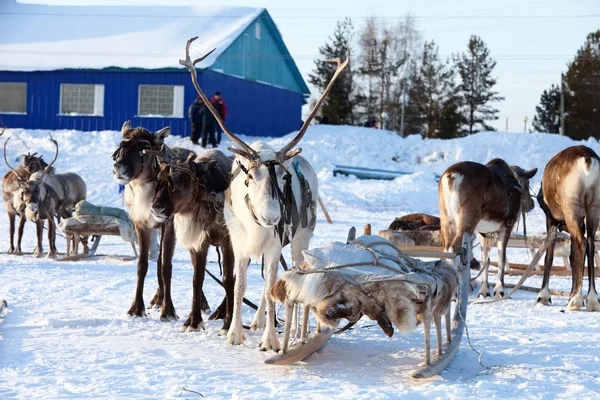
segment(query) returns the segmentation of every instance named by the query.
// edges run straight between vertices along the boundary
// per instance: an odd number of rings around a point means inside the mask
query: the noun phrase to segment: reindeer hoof
[[[43,257],[43,252],[41,251],[35,250],[37,251],[34,251],[33,255],[35,258],[39,258]]]
[[[242,327],[241,326],[237,329],[233,327],[231,328],[230,328],[227,334],[227,338],[226,343],[232,345],[240,345],[244,343],[245,339],[245,335]]]
[[[263,334],[260,345],[260,350],[265,351],[272,350],[279,353],[280,348],[280,344],[275,330],[267,329]]]
[[[218,333],[218,336],[226,336],[228,333],[229,329],[223,328],[222,327]]]
[[[539,296],[538,297],[536,301],[536,304],[543,305],[547,306],[552,304],[552,302],[551,298],[547,298]]]
[[[589,293],[586,307],[587,311],[592,312],[600,311],[600,302],[596,294],[591,295]]]
[[[130,309],[127,314],[133,317],[147,317],[147,316],[142,303],[141,309],[134,304]]]
[[[209,320],[220,320],[225,318],[226,314],[226,306],[222,304],[222,305],[218,307],[212,315],[210,315]]]
[[[192,323],[187,327],[185,328],[185,332],[196,332],[205,330],[205,326],[203,321],[198,322],[200,323]]]
[[[478,293],[478,298],[486,298],[490,297],[490,293],[489,288],[487,284],[482,284]]]
[[[580,292],[579,294],[570,299],[567,306],[567,311],[577,311],[581,309],[584,306],[582,294]]]
[[[250,328],[251,331],[255,331],[259,329],[265,329],[266,325],[266,317],[263,312],[261,316],[258,312],[255,316]]]

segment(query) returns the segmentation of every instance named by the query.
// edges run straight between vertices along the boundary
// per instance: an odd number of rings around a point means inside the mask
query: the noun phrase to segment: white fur
[[[570,311],[576,311],[580,310],[583,306],[584,304],[583,297],[581,291],[580,291],[577,295],[570,299],[567,306],[567,310]]]
[[[269,293],[276,280],[281,248],[280,239],[274,235],[274,226],[267,227],[257,224],[246,204],[245,198],[248,193],[257,217],[262,224],[268,225],[267,222],[274,222],[273,217],[279,213],[279,204],[270,197],[268,176],[265,166],[259,169],[254,168],[251,173],[253,178],[246,187],[246,176],[242,171],[233,179],[228,190],[232,204],[226,202],[224,213],[225,220],[229,230],[235,257],[235,268],[236,282],[233,320],[227,336],[227,344],[243,344],[244,338],[241,316],[242,302],[246,287],[246,269],[251,258],[259,259],[264,254],[266,279],[263,295],[267,310],[266,325],[260,347],[265,350],[279,350],[279,344],[274,325],[274,302],[269,298]],[[301,157],[295,157],[286,163],[286,167],[292,174],[292,188],[298,205],[300,202],[300,185],[292,163],[298,160],[300,164],[300,169],[311,188],[313,199],[316,204],[318,192],[318,183],[316,175],[309,163]],[[291,243],[293,251],[292,265],[300,265],[303,261],[301,250],[307,248],[312,234],[310,227],[305,228],[299,227]],[[275,151],[264,143],[258,142],[252,145],[263,161],[275,159]],[[244,157],[237,156],[231,171],[236,172],[238,161],[247,168],[251,165]],[[255,328],[260,327],[264,315],[260,315],[255,318]],[[283,187],[281,178],[279,184]]]
[[[149,221],[150,223],[157,222],[151,214],[151,204],[154,194],[156,186],[156,182],[139,183],[134,181],[128,184],[125,189],[125,201],[129,210],[129,216],[132,222],[144,222]]]
[[[483,219],[478,222],[476,229],[476,232],[485,233],[491,233],[498,232],[501,226],[501,222],[483,220]]]
[[[205,239],[206,233],[204,227],[200,224],[195,223],[194,218],[188,214],[177,213],[174,217],[174,225],[177,241],[182,244],[185,248],[189,250],[193,249],[199,251]]]
[[[442,182],[442,189],[444,194],[444,198],[446,202],[446,210],[448,218],[452,223],[456,223],[456,219],[458,216],[460,205],[459,192],[459,188],[463,178],[462,174],[454,173],[453,175],[454,181],[452,185],[450,185],[449,180],[450,179],[449,175],[444,175],[444,178]]]
[[[587,305],[586,307],[587,311],[593,312],[596,311],[600,311],[600,303],[598,299],[598,295],[594,290],[590,290],[592,291],[588,292],[587,299]]]
[[[551,295],[548,286],[546,286],[539,292],[538,297],[539,300],[535,300],[537,304],[546,305],[550,305],[551,303]]]

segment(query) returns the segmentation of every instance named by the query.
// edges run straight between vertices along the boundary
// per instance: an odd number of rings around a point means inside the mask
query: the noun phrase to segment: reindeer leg
[[[55,239],[55,226],[54,221],[53,221],[51,216],[48,216],[48,234],[47,234],[49,245],[48,253],[47,254],[47,258],[56,258],[56,249],[54,241]]]
[[[246,286],[246,278],[247,270],[250,260],[248,257],[244,257],[240,254],[235,254],[235,293],[233,311],[233,316],[230,328],[227,334],[226,344],[238,345],[243,344],[245,339],[244,330],[242,323],[241,317],[243,298],[245,294]]]
[[[490,252],[489,243],[487,239],[484,235],[479,234],[479,237],[482,255],[482,269],[483,267],[482,276],[482,281],[480,289],[478,293],[478,297],[486,298],[490,297],[490,293],[488,279],[489,258]]]
[[[235,261],[234,254],[231,243],[227,236],[221,246],[223,257],[223,285],[225,289],[225,299],[226,305],[223,326],[219,333],[221,335],[226,335],[230,327],[232,321],[234,305],[234,289],[235,285],[234,270]]]
[[[286,302],[285,306],[286,308],[285,318],[284,331],[283,345],[282,352],[286,354],[289,344],[290,334],[293,316],[294,310],[297,306],[296,304]]]
[[[536,301],[537,304],[548,305],[552,304],[551,296],[549,288],[549,282],[551,269],[553,264],[554,252],[556,242],[556,238],[550,242],[546,251],[544,265],[544,272],[542,285]],[[547,226],[547,233],[552,226],[551,220],[548,217],[546,222]]]
[[[19,227],[18,226],[17,248],[15,254],[17,254],[21,255],[22,253],[22,249],[21,245],[24,232],[24,227],[27,220],[24,213],[20,216]]]
[[[276,283],[280,252],[280,250],[271,254],[265,254],[265,264],[267,267],[265,283],[265,289],[263,295],[266,302],[267,317],[266,326],[261,341],[260,347],[262,351],[272,350],[278,352],[280,348],[280,345],[275,328],[275,304],[270,295],[271,289]]]
[[[263,291],[260,300],[258,308],[255,314],[252,322],[249,330],[255,331],[259,329],[264,329],[267,323],[265,314],[266,304],[266,294],[267,280],[264,281],[263,287]]]
[[[505,296],[504,281],[504,277],[505,269],[507,264],[506,257],[506,250],[512,227],[505,227],[498,232],[498,249],[499,255],[498,268],[498,272],[497,281],[493,293],[495,298],[501,298]]]
[[[572,288],[567,308],[568,311],[577,311],[584,305],[582,293],[583,274],[585,259],[585,250],[586,244],[583,232],[584,232],[583,220],[578,221],[568,215],[565,221],[569,232],[571,236],[571,251],[572,279]]]
[[[587,298],[587,311],[600,311],[600,303],[595,286],[595,274],[594,265],[596,252],[595,249],[595,233],[598,227],[598,217],[594,217],[600,214],[600,210],[591,213],[588,213],[586,218],[587,232],[587,240],[588,276],[589,286]]]
[[[304,306],[303,304],[303,314],[302,318],[301,335],[300,340],[303,341],[306,339],[308,331],[309,320],[310,306],[305,304]]]
[[[171,293],[172,265],[172,260],[175,248],[175,235],[173,221],[169,219],[164,225],[164,235],[161,235],[162,247],[162,263],[161,261],[163,284],[162,283],[163,293],[163,300],[160,318],[164,321],[168,321],[174,319],[178,319],[175,309],[172,302]],[[204,272],[203,268],[202,281],[203,283]]]
[[[206,262],[209,244],[206,239],[197,253],[195,250],[190,250],[190,254],[194,268],[193,285],[193,294],[192,309],[186,322],[184,323],[184,327],[188,332],[193,331],[204,330],[204,325],[201,312],[203,293],[203,285],[205,274]]]
[[[434,314],[434,322],[436,330],[437,348],[437,353],[440,357],[442,354],[442,341],[443,343],[441,325],[442,324],[441,319],[441,315]]]
[[[445,315],[445,320],[446,336],[446,340],[447,342],[451,342],[451,307],[448,307],[448,309]]]
[[[430,359],[430,347],[431,319],[431,315],[426,315],[423,322],[424,326],[424,342],[425,352],[424,356],[425,360],[425,364],[429,365],[431,360]]]
[[[156,291],[149,305],[149,308],[159,308],[163,303],[163,275],[162,277],[163,270],[162,266],[163,250],[164,224],[161,228],[161,233],[160,238],[158,255],[157,260],[157,278],[158,286]],[[152,237],[156,233],[152,232],[150,240],[153,240]],[[151,243],[149,246],[152,247]]]
[[[137,281],[135,295],[133,302],[128,312],[129,315],[136,317],[141,317],[146,316],[144,305],[143,296],[144,283],[148,268],[148,264],[149,246],[151,230],[148,228],[136,226],[137,235],[139,243],[139,251],[140,249],[137,268]]]
[[[43,220],[42,220],[38,218],[36,222],[37,246],[33,253],[34,257],[38,257],[39,258],[43,256],[43,246],[42,242],[43,236],[43,228],[44,224]]]
[[[15,225],[16,214],[9,212],[8,211],[9,223],[9,232],[10,238],[9,253],[11,254],[16,252],[16,249],[14,245],[14,241]]]

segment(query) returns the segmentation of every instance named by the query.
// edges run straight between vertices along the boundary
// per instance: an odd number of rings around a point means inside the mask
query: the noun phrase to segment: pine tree
[[[560,92],[559,87],[553,84],[550,89],[543,91],[540,100],[540,104],[536,108],[536,114],[533,120],[533,131],[537,132],[558,133],[560,126]]]
[[[354,29],[352,21],[347,18],[337,23],[333,36],[328,39],[330,40],[318,49],[323,59],[315,60],[315,67],[312,74],[309,74],[309,82],[316,87],[322,92],[325,88],[335,73],[336,67],[335,63],[327,62],[326,60],[339,57],[343,60],[351,56]],[[320,114],[317,118],[318,121],[336,125],[343,124],[354,124],[355,120],[354,112],[355,102],[354,93],[353,72],[351,63],[353,59],[350,59],[349,64],[337,79],[320,109]]]
[[[465,133],[470,134],[477,133],[479,129],[490,130],[494,130],[494,128],[486,124],[486,121],[498,120],[497,114],[498,110],[491,106],[490,103],[503,100],[503,97],[498,96],[498,92],[492,90],[497,81],[491,74],[497,62],[490,58],[490,51],[482,40],[478,37],[474,35],[469,40],[467,52],[457,57],[456,63],[461,81],[458,88],[461,98],[463,116],[466,126]]]
[[[565,120],[565,134],[574,139],[586,139],[591,136],[600,139],[600,30],[588,35],[586,42],[578,51],[576,56],[570,64],[565,78],[567,86],[565,100],[566,115]]]
[[[434,41],[425,42],[421,62],[417,68],[413,62],[411,72],[408,106],[411,110],[411,131],[419,131],[424,138],[438,138],[442,120],[442,110],[448,99],[454,96],[455,89],[454,80],[454,74],[447,64],[440,61],[437,47]]]

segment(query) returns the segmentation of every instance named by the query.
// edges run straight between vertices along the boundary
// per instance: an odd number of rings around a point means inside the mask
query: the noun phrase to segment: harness
[[[271,189],[271,196],[275,199],[279,200],[280,211],[282,216],[278,224],[274,230],[274,236],[278,236],[283,246],[286,238],[292,239],[299,226],[306,228],[307,226],[314,227],[316,220],[316,205],[312,198],[312,192],[309,184],[300,170],[299,161],[295,160],[292,165],[295,173],[300,185],[300,206],[297,205],[292,186],[292,172],[280,163],[276,161],[269,161],[264,163],[268,170]],[[249,183],[250,171],[258,166],[253,164],[249,169],[238,161],[237,166],[231,177],[231,182],[243,171],[246,175],[245,185],[248,187]],[[246,205],[256,224],[260,225],[253,206],[247,193],[244,199]],[[285,171],[283,188],[279,188],[277,176],[276,166],[280,166]],[[225,199],[228,205],[232,206],[230,186],[225,192]],[[310,221],[308,219],[308,210],[311,210],[312,214]]]
[[[124,140],[119,143],[119,145],[113,154],[111,158],[115,161],[122,156],[121,153],[128,147],[135,144],[140,157],[144,155],[142,150],[148,150],[152,149],[152,141],[145,139],[141,139],[135,136],[129,140]],[[151,160],[152,163],[151,168],[158,166],[157,162],[156,157],[152,157]],[[144,164],[142,161],[141,165],[141,169],[140,174],[144,169]]]

